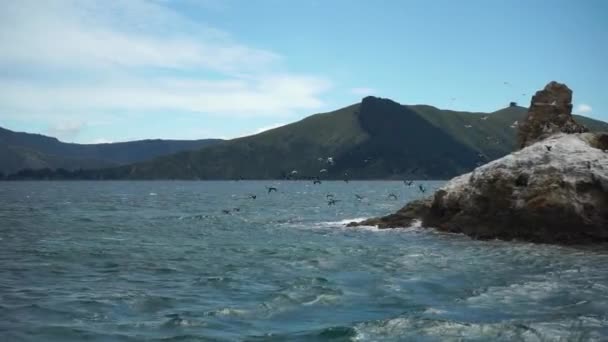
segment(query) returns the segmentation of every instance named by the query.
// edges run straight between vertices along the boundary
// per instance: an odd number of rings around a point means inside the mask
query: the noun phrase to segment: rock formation
[[[589,131],[584,126],[575,122],[572,116],[572,92],[566,85],[552,81],[542,90],[537,91],[532,98],[528,113],[523,122],[519,125],[518,138],[519,148],[523,148],[557,133],[581,133]]]
[[[523,149],[479,167],[472,172],[455,178],[450,181],[430,198],[411,202],[394,214],[361,222],[353,225],[375,225],[381,228],[408,227],[419,219],[424,227],[432,227],[443,231],[464,233],[475,238],[484,239],[512,239],[548,243],[575,243],[608,242],[608,147],[608,133],[566,133],[585,131],[571,117],[571,91],[564,85],[552,82],[545,89],[536,93],[524,128],[520,128]]]

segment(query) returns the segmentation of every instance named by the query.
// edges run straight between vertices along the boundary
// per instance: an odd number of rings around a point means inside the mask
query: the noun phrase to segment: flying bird
[[[328,194],[326,194],[326,199],[334,198],[334,195],[330,193]]]
[[[419,186],[419,191],[424,194],[426,192],[426,188],[421,184]]]
[[[355,196],[358,201],[361,201],[365,198],[364,197],[358,194],[355,194]]]
[[[509,127],[513,128],[517,128],[519,124],[517,120],[515,121],[514,121],[512,125]]]
[[[230,210],[226,209],[224,209],[221,211],[225,214],[230,214]]]
[[[254,201],[257,197],[258,196],[254,194],[250,194],[247,196],[251,199],[254,199]]]
[[[405,185],[410,186],[413,184],[413,180],[405,180],[403,181]]]
[[[397,200],[398,199],[397,195],[393,194],[395,193],[390,193],[388,196],[389,199]]]
[[[321,184],[321,181],[318,177],[313,180],[313,185],[316,184]]]
[[[464,125],[465,128],[472,128],[472,125]]]
[[[272,191],[277,192],[277,188],[275,187],[266,187],[268,192],[269,193],[274,192]]]
[[[488,116],[483,116],[482,115],[481,120],[485,120],[484,121],[488,119],[490,117]]]
[[[335,199],[333,199],[333,198],[328,201],[328,206],[334,205],[338,202],[340,201]]]
[[[547,151],[551,151],[551,150],[553,146],[547,145],[545,145],[545,149],[546,147]]]
[[[327,171],[327,169],[322,169],[318,172],[321,173],[326,173]]]

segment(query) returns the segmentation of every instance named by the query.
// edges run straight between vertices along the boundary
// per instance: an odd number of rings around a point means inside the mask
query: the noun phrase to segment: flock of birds
[[[311,180],[313,185],[321,185],[322,183],[320,176],[305,178],[298,178],[299,170],[292,170],[285,179],[290,180]],[[325,197],[328,206],[334,206],[342,200],[337,199],[334,194],[328,193]],[[277,186],[265,186],[266,194],[278,193],[279,190]],[[333,166],[335,162],[333,157],[329,157],[325,158],[320,158],[318,160]],[[421,183],[417,185],[417,191],[424,195],[427,191],[427,189],[424,184]],[[411,187],[415,185],[415,180],[405,179],[403,181],[404,186]],[[230,214],[234,212],[239,212],[240,208],[225,209],[221,210],[225,214]],[[248,193],[245,198],[251,200],[255,200],[258,198],[258,194],[252,193]],[[398,195],[392,192],[387,195],[387,199],[392,200],[397,200],[399,199]],[[364,201],[366,198],[359,194],[354,194],[356,200],[360,202]],[[348,184],[350,180],[348,172],[345,172],[343,181]],[[415,168],[410,170],[409,174],[414,175],[420,168]],[[319,170],[320,175],[328,172],[327,168],[323,168]],[[244,178],[240,177],[234,181],[244,180]],[[369,162],[372,158],[368,158],[364,161]]]

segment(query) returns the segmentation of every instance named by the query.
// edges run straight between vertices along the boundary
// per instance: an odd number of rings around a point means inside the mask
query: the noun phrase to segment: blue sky
[[[333,110],[359,101],[365,95],[386,97],[405,104],[428,104],[443,108],[474,111],[494,111],[514,101],[528,106],[531,94],[552,80],[564,82],[574,90],[575,112],[608,121],[608,2],[600,0],[572,1],[510,0],[417,1],[397,0],[370,1],[190,0],[127,0],[121,1],[63,0],[4,2],[0,14],[0,125],[13,130],[42,133],[74,143],[110,142],[149,138],[194,139],[216,137],[229,138],[246,135],[303,118],[311,114]]]

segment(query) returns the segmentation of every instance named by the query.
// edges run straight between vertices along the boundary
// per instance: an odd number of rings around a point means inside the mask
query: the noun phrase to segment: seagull
[[[334,205],[338,202],[340,201],[335,199],[333,199],[333,198],[329,200],[328,203],[329,206]]]
[[[238,212],[240,212],[240,208],[236,207],[237,208],[233,208],[233,211]]]
[[[472,128],[472,125],[464,125],[465,128]]]
[[[275,192],[277,192],[277,188],[275,187],[266,187],[268,191],[268,193],[270,193],[274,191]]]
[[[545,145],[545,149],[546,147],[547,151],[551,151],[551,150],[553,146],[547,145]]]
[[[552,101],[550,105],[552,106],[556,106],[557,105],[557,101],[555,100],[553,101]]]
[[[398,199],[397,195],[393,194],[395,193],[390,193],[388,196],[389,199],[397,200]]]
[[[334,163],[334,161],[333,157],[327,157],[326,161],[328,162],[326,163],[333,165]]]
[[[413,180],[405,180],[403,181],[405,185],[410,186],[413,184]]]
[[[334,198],[334,195],[330,193],[326,195],[326,197],[327,199]]]
[[[225,214],[230,214],[230,210],[226,209],[224,209],[221,211]]]
[[[426,188],[421,184],[419,185],[419,189],[421,193],[425,193],[426,192]]]
[[[361,201],[365,198],[364,197],[358,194],[355,194],[355,196],[358,201]]]
[[[327,169],[322,169],[318,172],[321,173],[326,173],[327,171]]]
[[[349,182],[349,178],[348,178],[349,176],[347,172],[345,172],[344,175],[345,179],[344,177],[344,182],[348,183]]]
[[[316,160],[318,160],[320,162],[324,161],[324,158],[320,157]]]
[[[514,121],[512,125],[509,127],[513,128],[517,128],[519,124],[517,120],[515,121]]]
[[[293,175],[297,175],[298,173],[298,171],[297,170],[293,170],[293,172],[292,170],[290,174]]]
[[[247,196],[251,199],[254,199],[254,201],[257,197],[258,196],[254,194],[250,194]]]
[[[488,119],[490,117],[488,116],[483,116],[482,115],[481,120],[485,120],[484,121]]]
[[[321,184],[321,181],[318,177],[313,180],[313,185],[316,184]]]

